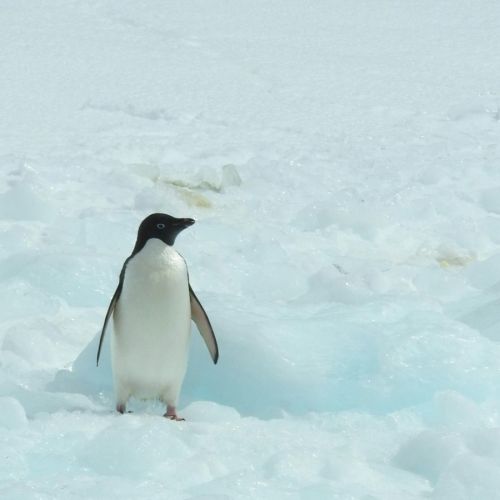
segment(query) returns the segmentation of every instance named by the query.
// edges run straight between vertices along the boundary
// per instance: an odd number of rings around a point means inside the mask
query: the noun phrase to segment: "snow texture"
[[[350,1],[342,0],[201,1],[5,0],[0,19],[1,69],[0,172],[0,499],[91,499],[492,500],[500,498],[500,73],[500,3],[495,0]],[[214,367],[199,334],[193,333],[189,366],[178,409],[187,422],[167,422],[158,403],[133,401],[131,415],[115,414],[107,342],[99,369],[94,365],[98,335],[124,259],[130,254],[140,220],[155,210],[198,220],[178,237],[176,246],[188,262],[192,284],[210,317],[220,345],[220,363]]]

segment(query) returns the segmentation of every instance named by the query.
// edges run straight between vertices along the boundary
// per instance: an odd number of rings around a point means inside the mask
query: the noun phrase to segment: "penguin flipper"
[[[191,316],[205,342],[215,365],[217,363],[219,356],[219,352],[216,338],[208,317],[200,302],[196,296],[190,285],[189,286],[191,309]]]
[[[108,307],[100,337],[98,349],[97,354],[96,366],[98,366],[102,345],[109,320],[113,313],[118,300],[121,294],[124,279],[125,269],[128,259],[127,260],[122,269],[120,274],[119,283],[115,291]]]

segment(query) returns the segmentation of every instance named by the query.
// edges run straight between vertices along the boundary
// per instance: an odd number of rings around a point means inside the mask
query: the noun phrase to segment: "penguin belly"
[[[116,306],[113,319],[114,327],[111,344],[112,365],[117,404],[125,404],[130,396],[145,399],[157,398],[172,406],[176,405],[187,366],[191,321],[191,313],[187,269],[183,258],[171,247],[157,239],[150,239],[142,250],[129,260],[126,267],[122,292]]]

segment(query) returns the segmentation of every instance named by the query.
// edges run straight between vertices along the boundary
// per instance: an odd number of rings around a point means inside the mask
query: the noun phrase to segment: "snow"
[[[1,64],[0,185],[0,499],[131,498],[206,499],[471,500],[500,499],[500,126],[498,1],[419,2],[322,0],[310,5],[296,0],[131,2],[46,0],[37,2],[7,0],[0,19]],[[220,362],[214,367],[199,335],[194,331],[188,371],[178,409],[187,422],[167,422],[158,403],[132,401],[130,415],[115,415],[108,343],[104,347],[99,368],[94,366],[99,332],[124,259],[131,253],[139,221],[155,210],[198,220],[175,243],[188,262],[192,284],[210,317],[220,346]]]

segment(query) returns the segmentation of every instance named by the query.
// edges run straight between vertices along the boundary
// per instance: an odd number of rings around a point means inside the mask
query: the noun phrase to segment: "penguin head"
[[[159,239],[168,245],[173,245],[177,236],[181,231],[195,223],[194,219],[188,218],[176,218],[166,214],[156,213],[150,215],[143,220],[139,227],[136,244],[133,253],[140,251],[147,241],[152,238],[156,238]]]

